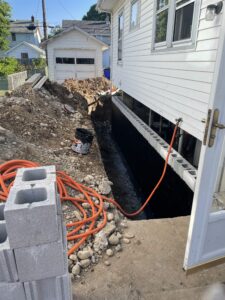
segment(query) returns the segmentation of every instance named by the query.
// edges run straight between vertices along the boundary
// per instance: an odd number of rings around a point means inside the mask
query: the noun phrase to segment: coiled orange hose
[[[164,166],[162,174],[158,182],[142,206],[137,211],[130,213],[125,212],[119,204],[114,200],[101,195],[94,190],[75,181],[63,171],[57,171],[57,186],[61,201],[70,201],[79,210],[83,217],[82,221],[77,221],[67,224],[68,233],[67,236],[68,241],[74,241],[74,244],[72,248],[68,250],[68,256],[73,253],[84,243],[87,238],[103,229],[107,222],[107,217],[106,212],[104,209],[104,201],[112,203],[127,217],[134,217],[144,210],[146,206],[152,198],[156,191],[159,187],[166,173],[170,154],[171,154],[177,131],[179,124],[179,120],[175,127]],[[16,175],[17,169],[22,168],[40,167],[40,164],[25,160],[11,160],[0,165],[0,200],[6,201],[10,190],[13,184]],[[84,198],[73,197],[69,195],[68,189],[71,189],[83,194]],[[89,203],[91,210],[91,216],[88,216],[87,211],[83,208],[82,203]],[[83,227],[84,225],[89,227],[84,233],[78,233]],[[95,197],[98,201],[93,202],[92,197]],[[102,218],[101,222],[97,225],[97,221]]]

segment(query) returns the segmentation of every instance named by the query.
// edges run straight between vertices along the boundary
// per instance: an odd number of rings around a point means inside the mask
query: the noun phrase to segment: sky
[[[91,5],[95,4],[98,0],[46,0],[47,19],[50,26],[60,25],[63,19],[82,19],[83,15],[85,15],[89,9]],[[35,18],[37,18],[41,23],[42,19],[42,0],[6,0],[11,5],[12,9],[12,19],[30,19],[33,14]]]

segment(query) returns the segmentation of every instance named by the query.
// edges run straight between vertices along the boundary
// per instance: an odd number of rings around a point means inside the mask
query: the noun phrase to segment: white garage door
[[[65,49],[61,50],[57,49],[59,50],[55,50],[55,69],[54,67],[55,75],[55,80],[62,83],[66,79],[83,79],[92,78],[96,77],[96,61],[95,50],[87,50],[69,49]]]

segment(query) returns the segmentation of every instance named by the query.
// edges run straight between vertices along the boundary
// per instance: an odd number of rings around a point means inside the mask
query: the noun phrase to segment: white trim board
[[[153,130],[146,124],[133,112],[120,100],[118,96],[113,96],[112,101],[115,105],[124,115],[131,123],[137,130],[148,142],[157,152],[165,161],[168,152],[169,144],[164,140]],[[195,189],[195,184],[197,176],[197,169],[193,166],[176,151],[177,150],[172,149],[171,155],[169,159],[169,164],[175,172],[189,187],[193,192]]]

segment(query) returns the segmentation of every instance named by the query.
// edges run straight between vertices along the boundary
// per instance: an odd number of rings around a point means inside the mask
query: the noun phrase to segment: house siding
[[[154,23],[154,0],[141,0],[140,28],[130,32],[130,0],[124,0],[118,2],[113,11],[112,24],[112,76],[113,84],[120,88],[128,94],[170,121],[174,123],[176,118],[183,118],[182,128],[200,140],[203,140],[204,130],[205,126],[202,122],[202,119],[206,118],[213,79],[221,26],[221,22],[223,14],[215,17],[214,21],[205,21],[206,6],[216,1],[202,0],[197,24],[196,39],[196,43],[194,47],[189,49],[183,49],[159,51],[152,51],[152,47]],[[123,64],[118,64],[117,60],[118,18],[122,8],[124,13]]]
[[[31,48],[23,44],[17,47],[8,54],[9,57],[13,57],[19,59],[21,59],[21,53],[28,53],[29,59],[40,58],[44,58],[45,56]]]
[[[85,50],[95,50],[96,52],[95,65],[96,63],[96,76],[99,77],[103,75],[102,52],[102,45],[92,39],[81,33],[75,30],[72,31],[67,33],[65,33],[59,37],[49,42],[47,46],[48,53],[49,75],[50,80],[54,81],[55,79],[55,50],[70,50],[74,49]]]

